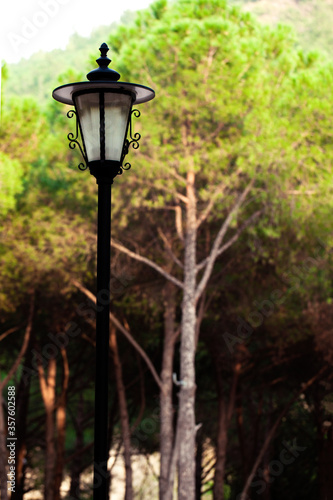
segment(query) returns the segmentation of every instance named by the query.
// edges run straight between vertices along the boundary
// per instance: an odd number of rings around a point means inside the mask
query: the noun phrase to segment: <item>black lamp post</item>
[[[140,116],[140,111],[132,109],[133,105],[149,101],[155,97],[154,90],[141,85],[118,81],[121,75],[108,67],[111,60],[107,57],[108,47],[104,42],[100,47],[101,57],[96,61],[100,67],[86,74],[89,81],[63,85],[53,91],[53,98],[62,103],[74,105],[76,111],[70,110],[67,114],[69,118],[76,116],[76,134],[68,134],[69,146],[72,150],[78,145],[85,163],[79,163],[79,170],[89,169],[91,174],[95,176],[98,187],[97,265],[96,339],[95,417],[94,432],[94,500],[106,500],[108,496],[107,464],[108,458],[107,433],[108,429],[108,377],[110,278],[110,229],[111,207],[111,186],[115,177],[132,166],[128,163],[123,163],[131,144],[135,150],[139,147],[140,134],[132,134],[131,116]],[[78,142],[79,130],[82,140],[83,146]]]

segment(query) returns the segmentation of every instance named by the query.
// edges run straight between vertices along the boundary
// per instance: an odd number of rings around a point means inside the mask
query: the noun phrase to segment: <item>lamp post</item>
[[[128,163],[123,163],[131,145],[136,150],[139,146],[140,134],[132,132],[132,116],[140,117],[140,111],[132,109],[134,104],[139,104],[153,99],[155,94],[152,89],[141,85],[125,82],[119,82],[120,74],[107,67],[111,61],[107,56],[108,47],[104,42],[100,48],[101,55],[96,61],[99,67],[87,74],[88,81],[63,85],[55,89],[52,95],[54,99],[62,103],[75,106],[75,110],[70,110],[67,114],[68,118],[76,117],[76,134],[68,133],[69,147],[73,149],[78,146],[82,154],[84,162],[79,164],[79,169],[84,171],[88,168],[98,184],[97,251],[96,338],[95,406],[94,439],[94,500],[106,500],[108,496],[107,464],[108,458],[107,433],[108,429],[108,354],[109,350],[110,252],[111,186],[115,177],[132,166]],[[80,134],[82,139],[82,147],[78,139]]]

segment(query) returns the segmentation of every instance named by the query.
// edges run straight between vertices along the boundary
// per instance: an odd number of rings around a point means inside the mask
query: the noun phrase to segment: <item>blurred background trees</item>
[[[66,117],[66,109],[51,101],[51,90],[59,83],[83,79],[102,40],[108,42],[114,66],[125,80],[146,84],[156,89],[156,99],[147,105],[134,127],[143,134],[142,145],[131,157],[133,168],[117,179],[113,188],[111,281],[113,330],[111,342],[110,450],[125,454],[127,470],[127,499],[159,496],[153,473],[141,490],[131,472],[132,459],[162,450],[160,499],[170,498],[173,482],[173,460],[177,462],[176,424],[179,407],[179,388],[172,380],[173,372],[179,376],[182,305],[180,283],[184,278],[189,177],[196,206],[196,285],[200,283],[221,227],[225,224],[225,235],[197,304],[195,336],[196,352],[196,446],[188,460],[195,460],[196,498],[226,499],[329,498],[332,494],[332,311],[332,136],[331,115],[333,68],[328,58],[300,47],[290,28],[264,26],[232,2],[195,0],[170,3],[159,0],[126,25],[105,27],[89,40],[73,37],[67,51],[56,51],[52,70],[40,53],[25,62],[26,82],[19,81],[16,65],[7,65],[3,93],[0,138],[1,309],[0,358],[2,398],[0,432],[3,457],[6,432],[6,386],[15,385],[17,393],[17,479],[15,500],[30,490],[44,491],[47,499],[92,497],[86,475],[92,462],[96,216],[96,186],[88,174],[77,171],[78,153],[67,149],[66,135],[73,125]],[[245,189],[249,189],[237,211],[232,210]],[[65,476],[69,478],[67,493],[59,488]],[[155,268],[142,261],[141,256],[156,264]],[[128,426],[132,447],[128,456]],[[116,481],[111,470],[110,487]]]

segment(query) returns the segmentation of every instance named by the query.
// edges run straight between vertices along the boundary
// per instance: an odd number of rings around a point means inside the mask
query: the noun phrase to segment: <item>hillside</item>
[[[232,0],[236,5],[241,5],[243,9],[255,15],[262,23],[271,25],[284,24],[291,26],[295,31],[297,35],[300,47],[307,52],[311,50],[320,51],[332,59],[333,53],[333,0]]]
[[[53,89],[60,84],[78,80],[85,79],[86,73],[92,69],[92,60],[98,56],[98,48],[103,41],[107,41],[111,33],[118,28],[118,23],[113,23],[110,25],[101,26],[92,32],[89,37],[84,37],[77,34],[72,35],[65,50],[58,49],[48,52],[41,51],[32,55],[29,59],[23,59],[18,63],[6,65],[7,80],[3,84],[5,97],[4,104],[5,106],[7,99],[13,96],[30,97],[36,99],[39,103],[43,105],[50,101],[50,97]],[[126,24],[132,22],[137,13],[128,11],[121,20],[121,24]]]
[[[86,72],[91,69],[91,61],[100,43],[108,38],[117,25],[113,24],[109,26],[102,26],[94,31],[89,38],[73,34],[65,51],[59,49],[46,53],[41,51],[30,58],[15,64],[8,65],[8,79],[5,83],[5,104],[9,97],[16,95],[33,97],[43,105],[49,101],[52,90],[59,84],[59,75],[64,75],[60,79],[60,83],[77,80],[85,77]],[[228,0],[232,3],[251,13],[263,23],[268,25],[287,24],[295,30],[300,48],[306,52],[314,50],[319,51],[329,58],[333,56],[333,0]],[[123,24],[132,22],[136,12],[127,12],[120,22]]]

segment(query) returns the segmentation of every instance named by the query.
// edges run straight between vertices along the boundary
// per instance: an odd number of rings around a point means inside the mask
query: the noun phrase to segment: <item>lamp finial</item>
[[[101,55],[96,61],[100,67],[96,69],[91,71],[87,75],[87,79],[90,81],[118,81],[120,77],[119,73],[107,67],[111,61],[106,55],[109,50],[107,43],[102,43],[99,49],[101,54]]]

